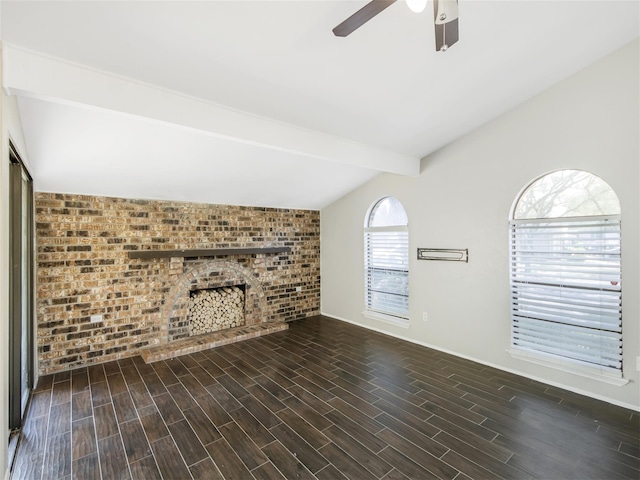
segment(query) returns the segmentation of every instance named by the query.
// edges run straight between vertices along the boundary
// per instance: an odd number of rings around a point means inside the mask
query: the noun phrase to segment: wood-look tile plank
[[[91,391],[92,403],[94,408],[111,402],[110,392],[106,381],[101,382],[93,383],[91,385]]]
[[[92,365],[87,368],[89,374],[90,384],[98,383],[102,382],[106,382],[106,375],[102,364],[98,364],[96,365]]]
[[[260,387],[264,388],[267,392],[280,401],[281,401],[291,396],[291,393],[284,387],[280,385],[267,376],[261,374],[257,377],[254,378],[254,380]]]
[[[427,439],[418,445],[414,444],[395,432],[388,429],[386,429],[376,435],[384,440],[391,446],[408,458],[430,472],[441,478],[454,478],[458,473],[448,465],[440,460],[443,454],[447,452],[448,448],[431,439]]]
[[[92,407],[91,394],[89,390],[86,390],[72,395],[72,420],[75,421],[84,418],[92,416],[93,412]]]
[[[197,366],[189,369],[191,374],[201,385],[205,387],[205,388],[218,383],[216,379],[210,374],[201,366],[198,364]]]
[[[368,449],[338,428],[334,424],[323,432],[334,444],[347,453],[356,461],[370,472],[377,478],[381,478],[394,468],[382,459],[375,453]]]
[[[198,363],[196,359],[192,355],[186,354],[188,355],[182,355],[178,357],[177,357],[180,361],[186,368],[190,370],[193,368],[198,366]],[[204,355],[202,355],[205,359]]]
[[[243,372],[234,366],[232,366],[225,369],[227,376],[231,378],[239,384],[244,388],[256,384],[252,377],[248,376]]]
[[[53,380],[54,384],[57,383],[65,381],[69,381],[71,376],[71,372],[67,370],[68,371],[64,371],[58,372],[54,374],[54,378]]]
[[[517,480],[518,479],[527,479],[531,477],[524,472],[512,467],[463,441],[463,439],[459,439],[445,432],[441,432],[433,438],[435,440],[446,447],[462,455],[467,459],[481,465],[486,469],[490,471],[496,476]]]
[[[222,385],[238,400],[250,394],[237,382],[233,378],[226,374],[215,378]]]
[[[218,383],[208,386],[207,390],[212,397],[228,412],[231,412],[237,409],[243,407],[236,399],[225,387]]]
[[[394,468],[386,475],[380,480],[411,480],[405,475],[399,471]],[[460,478],[460,474],[455,478],[458,480],[465,480]],[[466,479],[469,480],[471,479]]]
[[[133,463],[130,463],[130,468],[132,480],[163,480],[154,457],[152,456],[147,456]],[[197,477],[200,478],[207,478],[205,477]]]
[[[353,479],[366,479],[373,478],[371,473],[367,470],[348,454],[333,443],[330,443],[318,450],[320,454],[321,454],[344,475],[348,478]]]
[[[224,478],[213,462],[210,457],[208,457],[200,462],[196,464],[189,467],[192,477],[197,480],[201,479],[214,480],[225,480]]]
[[[274,441],[275,437],[266,429],[264,425],[257,420],[251,413],[243,407],[242,407],[228,413],[234,420],[253,441],[258,447],[262,447]]]
[[[94,408],[94,420],[97,440],[114,435],[118,433],[118,426],[116,417],[111,403],[110,403]]]
[[[169,429],[177,447],[181,454],[186,464],[189,466],[199,462],[207,457],[208,455],[205,449],[200,442],[197,436],[186,420],[182,420],[168,425],[168,429]]]
[[[308,423],[320,431],[332,424],[332,422],[326,418],[317,411],[299,399],[293,396],[291,396],[282,402],[292,411],[302,418]]]
[[[325,467],[328,463],[326,459],[320,455],[316,449],[312,447],[309,443],[286,424],[282,423],[270,429],[270,431],[286,449],[293,454],[308,470],[314,473]]]
[[[166,388],[160,379],[160,378],[155,372],[141,376],[145,384],[149,393],[152,397],[155,396],[160,395],[167,392]]]
[[[173,399],[169,393],[165,393],[160,395],[153,397],[154,401],[159,412],[162,417],[167,425],[181,420],[184,418],[182,412]]]
[[[107,381],[110,391],[111,395],[115,395],[128,392],[126,383],[123,376],[120,371],[115,373],[107,376]]]
[[[86,368],[82,368],[72,372],[72,378],[71,376],[72,386],[72,394],[75,394],[83,392],[89,389],[89,381],[88,372]]]
[[[126,480],[131,478],[127,460],[120,435],[115,435],[98,440],[98,448],[101,470],[103,479],[118,480]]]
[[[104,370],[106,375],[108,376],[120,372],[120,366],[118,362],[119,361],[111,361],[103,364]]]
[[[32,479],[39,479],[42,475],[45,452],[47,444],[47,431],[48,415],[41,415],[37,417],[28,417],[21,433],[22,436],[13,467],[12,478],[29,480]]]
[[[244,431],[234,422],[230,422],[218,428],[220,432],[231,447],[250,471],[266,462],[267,459],[260,449]]]
[[[176,445],[171,436],[167,436],[151,443],[151,448],[153,453],[161,474],[164,479],[189,479],[191,476],[189,470],[184,462]]]
[[[258,467],[251,472],[256,480],[287,480],[277,469],[271,462],[267,462],[262,465]],[[337,480],[335,476],[333,480]]]
[[[111,397],[118,422],[119,423],[127,422],[137,418],[137,413],[130,395],[127,390],[125,393],[118,394]]]
[[[231,417],[229,415],[211,395],[205,395],[195,399],[200,408],[201,408],[215,426],[218,427],[232,421]]]
[[[93,418],[89,417],[85,417],[85,418],[72,422],[72,428],[71,430],[73,442],[72,447],[72,460],[76,460],[80,458],[97,452],[97,441],[95,431]]]
[[[229,368],[233,365],[222,356],[218,352],[222,349],[213,349],[204,353],[209,359],[211,361],[217,366],[221,369]]]
[[[302,463],[283,446],[278,441],[274,441],[261,449],[273,464],[282,474],[286,479],[314,480],[314,476]]]
[[[224,370],[208,358],[204,360],[199,361],[201,368],[209,375],[214,378],[225,374]]]
[[[341,473],[334,465],[330,464],[315,474],[316,478],[319,480],[350,480],[346,476]]]
[[[279,424],[282,421],[258,400],[252,396],[246,396],[239,400],[247,410],[251,412],[267,429]]]
[[[168,386],[167,389],[176,404],[180,410],[186,410],[199,406],[195,400],[192,396],[191,391],[189,391],[180,383]],[[203,389],[206,395],[209,393]]]
[[[130,366],[122,367],[121,370],[122,375],[126,383],[129,387],[132,385],[142,382],[142,378],[138,370],[134,364]]]
[[[51,390],[42,390],[38,391],[34,391],[31,397],[28,413],[29,417],[37,417],[43,415],[48,415],[51,404]]]
[[[251,478],[251,474],[240,458],[236,454],[223,437],[221,439],[206,446],[206,449],[217,468],[225,479],[240,479]]]
[[[48,436],[57,436],[61,434],[69,432],[71,429],[71,401],[65,403],[53,405],[51,407],[49,416],[48,433],[47,431]]]
[[[334,398],[326,402],[336,410],[348,417],[353,421],[359,424],[361,427],[374,434],[383,429],[384,428],[381,424],[371,417],[355,408],[340,398]]]
[[[190,374],[179,377],[181,381],[181,386],[185,388],[192,397],[198,397],[209,393],[207,389],[193,376]],[[168,387],[170,392],[172,390]]]
[[[221,437],[220,433],[200,407],[196,407],[196,408],[185,410],[183,414],[198,437],[200,441],[204,446],[217,440]]]
[[[140,420],[149,442],[153,443],[158,440],[169,435],[169,432],[160,414],[154,405],[151,407],[146,407],[142,410],[139,411],[139,416]]]
[[[297,385],[293,386],[288,389],[295,398],[307,405],[322,415],[323,415],[333,410],[333,407],[332,407],[324,401],[305,389]],[[330,399],[335,397],[333,395]]]
[[[374,452],[378,452],[386,446],[385,442],[365,429],[345,415],[335,410],[334,410],[325,415],[326,418],[332,421],[335,425],[369,449]]]
[[[380,452],[380,457],[400,472],[410,479],[440,480],[444,477],[439,477],[410,459],[391,446],[387,446],[384,450]],[[492,479],[494,478],[489,476],[487,477],[478,477],[478,479]]]
[[[286,407],[283,403],[261,386],[256,384],[246,388],[249,393],[255,398],[257,399],[271,411],[271,412],[276,413],[286,408]]]
[[[144,383],[145,382],[137,382],[129,385],[129,391],[135,408],[140,409],[154,404],[153,400]]]
[[[68,378],[59,382],[54,382],[52,389],[51,404],[54,405],[70,402],[71,398],[71,382],[70,378]]]
[[[314,448],[317,449],[327,444],[330,440],[325,435],[312,425],[306,421],[305,417],[300,416],[288,408],[281,411],[276,415],[289,427],[299,435]]]
[[[152,364],[148,364],[143,361],[140,357],[133,357],[140,360],[134,361],[134,365],[138,373],[142,377],[151,374],[156,374]],[[123,374],[125,373],[123,369]],[[126,376],[125,374],[125,378],[127,378]]]
[[[292,370],[288,375],[270,365],[268,365],[260,370],[263,375],[271,380],[278,385],[288,390],[291,387],[295,385],[295,383],[289,379],[296,375]],[[281,367],[281,370],[284,370],[284,367]]]
[[[133,420],[120,424],[120,429],[124,446],[125,453],[129,463],[133,463],[150,455],[151,453],[145,432],[140,421],[136,418]]]
[[[189,371],[187,367],[181,362],[179,358],[175,358],[169,359],[164,362],[171,370],[175,376],[179,377],[183,375],[188,375]]]
[[[38,378],[38,381],[35,390],[36,392],[45,391],[49,391],[52,389],[54,376],[53,374],[48,374],[50,375],[43,375]]]
[[[152,365],[158,376],[162,382],[166,386],[171,385],[179,382],[178,378],[174,373],[172,369],[163,361],[159,361],[152,364]]]
[[[77,480],[101,480],[100,466],[97,452],[72,461],[72,479]]]

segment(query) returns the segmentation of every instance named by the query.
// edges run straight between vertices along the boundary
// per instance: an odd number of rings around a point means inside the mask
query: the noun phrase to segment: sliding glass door
[[[32,357],[33,317],[33,199],[32,179],[15,151],[11,148],[10,159],[10,269],[9,340],[9,424],[11,431],[20,428],[28,400],[33,377]]]

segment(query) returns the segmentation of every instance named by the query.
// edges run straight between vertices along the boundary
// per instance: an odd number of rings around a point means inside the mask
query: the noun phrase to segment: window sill
[[[363,316],[369,319],[379,321],[396,326],[399,326],[405,328],[409,328],[409,320],[378,312],[364,310],[362,313]]]
[[[514,358],[536,364],[577,375],[594,380],[617,386],[623,386],[630,382],[628,379],[611,375],[600,371],[596,368],[593,368],[565,360],[559,359],[553,356],[512,347],[506,351]]]

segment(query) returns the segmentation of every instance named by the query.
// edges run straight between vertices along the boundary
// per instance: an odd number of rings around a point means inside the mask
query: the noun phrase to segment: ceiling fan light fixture
[[[420,13],[426,8],[427,0],[405,0],[406,3],[408,7],[411,11],[416,13]]]
[[[435,23],[441,25],[452,21],[458,18],[458,4],[457,0],[437,0],[437,9],[435,17]]]

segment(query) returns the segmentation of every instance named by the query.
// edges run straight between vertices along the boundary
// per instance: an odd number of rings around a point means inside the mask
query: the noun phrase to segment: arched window
[[[367,312],[393,317],[398,320],[407,320],[409,316],[409,290],[408,286],[409,268],[408,222],[407,215],[401,203],[395,197],[385,197],[374,204],[369,210],[365,222],[365,307]]]
[[[575,370],[618,377],[622,376],[621,258],[620,205],[617,196],[608,184],[598,177],[587,172],[574,170],[563,170],[548,174],[536,180],[527,187],[515,203],[511,223],[511,299],[512,349],[531,353],[560,366],[570,366]]]

